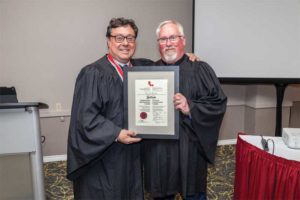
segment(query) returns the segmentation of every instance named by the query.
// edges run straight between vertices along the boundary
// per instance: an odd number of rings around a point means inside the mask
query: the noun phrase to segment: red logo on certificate
[[[148,81],[148,85],[151,87],[155,86],[154,85],[154,84],[150,82],[152,81]]]
[[[145,112],[141,112],[140,115],[141,120],[142,119],[146,119],[147,117],[147,113]]]

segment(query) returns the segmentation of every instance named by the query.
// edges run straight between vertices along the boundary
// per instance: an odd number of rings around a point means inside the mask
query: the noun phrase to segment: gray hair
[[[175,24],[177,26],[181,36],[184,36],[184,31],[183,27],[178,21],[174,20],[168,20],[161,22],[158,26],[156,30],[157,39],[159,36],[159,34],[162,27],[167,24]]]

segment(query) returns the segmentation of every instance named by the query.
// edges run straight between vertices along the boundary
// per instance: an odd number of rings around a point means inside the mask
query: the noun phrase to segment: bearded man
[[[185,52],[186,40],[182,25],[176,21],[172,20],[161,22],[156,31],[158,45],[161,58],[156,64],[165,66],[170,65],[179,65],[180,87],[180,93],[175,94],[173,99],[174,107],[180,111],[180,121],[179,140],[143,140],[143,156],[145,188],[151,195],[155,199],[173,199],[177,193],[180,193],[184,199],[206,199],[207,171],[208,163],[213,163],[218,139],[219,131],[226,108],[227,98],[224,93],[213,69],[206,63],[202,61],[191,62]]]

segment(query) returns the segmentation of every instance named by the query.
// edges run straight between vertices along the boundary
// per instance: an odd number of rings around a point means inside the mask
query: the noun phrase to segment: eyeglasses
[[[184,37],[182,36],[178,35],[174,35],[169,37],[163,37],[156,40],[161,44],[166,44],[168,40],[171,42],[175,43],[176,42],[180,39],[178,38]]]
[[[131,35],[126,36],[120,35],[118,35],[114,36],[112,35],[109,37],[113,37],[117,43],[121,43],[126,39],[128,43],[134,43],[136,39],[136,37]]]

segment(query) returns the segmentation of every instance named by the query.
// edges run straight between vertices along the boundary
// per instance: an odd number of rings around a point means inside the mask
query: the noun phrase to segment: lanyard
[[[124,74],[123,76],[123,71],[120,65],[114,61],[113,57],[109,54],[107,54],[107,57],[109,61],[113,66],[117,72],[123,82],[123,78]],[[131,65],[129,62],[129,67],[131,67]]]

